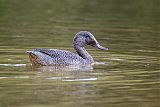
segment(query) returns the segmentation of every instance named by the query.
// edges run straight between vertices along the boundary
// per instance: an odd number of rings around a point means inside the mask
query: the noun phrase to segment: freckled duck
[[[48,66],[65,65],[63,66],[72,65],[78,65],[83,64],[81,65],[89,64],[93,64],[94,62],[93,58],[92,57],[86,50],[84,47],[87,45],[89,45],[96,48],[103,50],[108,50],[108,48],[105,48],[101,46],[100,45],[95,38],[90,32],[86,31],[79,31],[75,36],[73,40],[73,46],[76,51],[76,53],[70,52],[65,50],[51,49],[35,49],[31,51],[27,51],[27,52],[29,55],[30,60],[33,66],[34,65]]]

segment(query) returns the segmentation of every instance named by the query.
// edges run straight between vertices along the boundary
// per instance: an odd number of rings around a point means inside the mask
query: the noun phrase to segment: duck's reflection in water
[[[93,76],[89,75],[93,70],[93,69],[92,65],[71,65],[69,66],[45,66],[37,67],[33,67],[33,70],[36,71],[36,76],[37,80],[39,78],[43,78],[44,80],[47,79],[54,80],[69,81],[85,81],[94,80],[98,79]]]
[[[35,72],[35,70],[41,72],[63,72],[74,71],[78,71],[89,72],[93,71],[93,69],[92,65],[88,64],[89,65],[76,65],[62,66],[43,66],[35,67],[33,66],[32,68]]]
[[[81,106],[86,106],[86,102],[88,102],[87,98],[89,94],[93,95],[97,93],[92,91],[91,92],[87,90],[91,90],[95,89],[95,88],[94,84],[89,84],[97,80],[97,75],[94,75],[93,71],[93,67],[91,65],[87,65],[83,66],[78,66],[80,67],[72,66],[61,67],[59,66],[49,67],[45,66],[37,68],[38,72],[36,72],[36,77],[34,81],[36,85],[35,86],[34,95],[37,96],[38,100],[39,100],[53,104],[54,103],[62,103],[69,104],[68,106],[78,105]],[[69,105],[72,103],[74,105]]]

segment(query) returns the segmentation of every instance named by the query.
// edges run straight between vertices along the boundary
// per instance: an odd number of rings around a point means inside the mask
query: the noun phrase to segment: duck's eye
[[[96,42],[92,40],[92,41],[89,42],[89,45],[94,46],[96,45]]]

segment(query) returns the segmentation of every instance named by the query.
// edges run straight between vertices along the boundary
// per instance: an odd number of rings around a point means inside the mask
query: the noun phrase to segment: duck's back
[[[31,50],[30,57],[32,64],[37,65],[70,65],[81,64],[85,64],[86,62],[87,61],[78,55],[78,54],[63,50],[51,49],[34,49],[32,52]],[[32,54],[32,58],[31,56]],[[35,57],[36,57],[35,59],[34,57]],[[33,61],[33,57],[34,59]]]

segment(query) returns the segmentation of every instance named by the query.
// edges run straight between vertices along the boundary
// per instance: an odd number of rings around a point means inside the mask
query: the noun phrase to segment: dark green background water
[[[160,0],[0,0],[0,107],[80,107],[156,107],[160,106],[160,12]],[[89,47],[87,49],[97,63],[93,66],[93,70],[85,68],[77,69],[64,69],[45,67],[31,67],[28,57],[25,52],[34,48],[53,48],[74,51],[72,47],[72,39],[76,33],[81,30],[87,30],[93,33],[102,45],[109,48],[109,51],[102,51]]]

